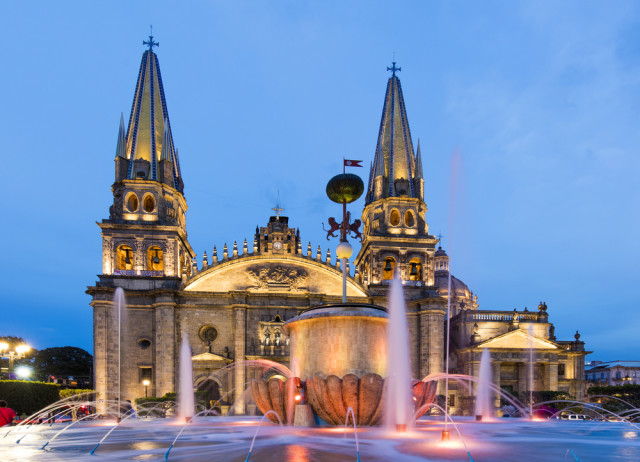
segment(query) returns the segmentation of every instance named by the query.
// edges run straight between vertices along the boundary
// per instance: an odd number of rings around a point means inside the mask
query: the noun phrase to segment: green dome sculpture
[[[353,202],[361,196],[364,190],[364,184],[360,177],[354,174],[343,173],[335,176],[328,182],[326,189],[327,196],[333,201],[340,204]]]

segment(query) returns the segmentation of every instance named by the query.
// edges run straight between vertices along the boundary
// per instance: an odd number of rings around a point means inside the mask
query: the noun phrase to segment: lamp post
[[[0,342],[0,358],[5,359],[9,359],[9,373],[13,373],[14,363],[15,359],[23,359],[26,353],[30,351],[31,347],[26,344],[22,344],[15,347],[15,350],[9,350],[9,344],[5,342]]]
[[[143,384],[145,388],[145,398],[149,397],[148,396],[148,386],[150,385],[150,381],[148,379],[144,379],[143,382]]]

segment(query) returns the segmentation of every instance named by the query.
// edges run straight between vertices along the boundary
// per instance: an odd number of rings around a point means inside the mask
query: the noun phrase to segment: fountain
[[[401,281],[397,273],[392,282],[389,300],[389,307],[390,315],[388,333],[387,385],[388,394],[386,401],[386,419],[387,427],[400,431],[406,431],[408,426],[412,425],[412,415],[410,391],[411,380],[410,359],[408,340],[408,331],[405,308],[405,304]]]
[[[554,419],[542,422],[511,418],[500,424],[492,416],[492,397],[495,393],[526,415],[525,406],[492,383],[489,351],[483,351],[478,377],[440,372],[412,382],[402,284],[397,274],[392,283],[388,310],[377,305],[348,303],[343,283],[343,303],[310,307],[285,324],[291,343],[291,372],[283,365],[264,360],[238,361],[214,373],[220,374],[236,367],[258,366],[277,370],[287,381],[276,378],[252,380],[248,390],[264,416],[212,416],[209,410],[195,412],[191,352],[187,337],[183,332],[179,360],[178,419],[165,418],[154,403],[138,409],[137,419],[125,414],[120,421],[120,374],[116,399],[90,402],[90,406],[101,406],[101,412],[88,415],[72,423],[36,424],[44,416],[72,413],[77,404],[67,399],[51,405],[0,435],[0,452],[3,460],[84,460],[98,449],[101,457],[110,460],[150,460],[177,459],[194,461],[225,460],[281,460],[287,462],[302,460],[342,461],[360,459],[372,462],[414,460],[472,460],[471,453],[479,460],[512,460],[545,461],[570,455],[577,461],[586,454],[596,460],[640,460],[640,427],[630,422],[567,422]],[[450,416],[447,404],[441,406],[434,402],[439,381],[451,381],[477,387],[476,415],[492,422],[479,424],[472,420]],[[329,196],[344,206],[341,240],[337,254],[342,261],[344,283],[346,279],[346,260],[352,250],[346,239],[349,222],[346,204],[359,194],[354,175],[343,174],[330,183]],[[619,415],[604,411],[594,404],[564,400],[568,404],[582,406],[606,417],[609,413],[620,420],[640,414],[640,409],[632,407]],[[114,299],[118,320],[118,342],[121,338],[125,308],[123,290],[118,289]],[[445,441],[441,440],[439,431],[451,424],[456,431]],[[296,428],[287,425],[312,427],[316,420],[334,427]],[[529,382],[533,391],[533,352],[531,348]],[[430,409],[438,410],[445,418],[422,415]],[[392,431],[375,428],[385,421]],[[530,398],[530,414],[534,408]],[[354,438],[346,438],[352,430]]]
[[[178,394],[178,414],[179,418],[188,421],[194,414],[194,401],[193,380],[192,357],[191,348],[189,344],[187,335],[184,331],[182,334],[182,341],[180,353],[179,369],[180,367]]]
[[[343,278],[343,295],[341,304],[314,306],[284,324],[284,328],[291,341],[291,356],[295,362],[297,374],[283,383],[279,380],[251,380],[252,397],[263,414],[271,412],[271,420],[275,422],[275,417],[289,424],[295,419],[287,403],[291,403],[299,389],[303,392],[315,414],[324,424],[343,425],[350,408],[356,426],[378,426],[386,415],[387,426],[398,431],[405,431],[412,426],[413,404],[419,408],[434,400],[436,384],[412,383],[411,376],[407,326],[402,283],[398,274],[393,280],[389,302],[390,310],[370,304],[346,303],[346,263],[353,250],[346,237],[354,229],[345,205],[354,201],[362,194],[364,186],[360,177],[344,172],[328,181],[327,194],[332,201],[343,205],[343,219],[340,225],[340,241],[335,255],[342,260]],[[302,403],[295,406],[294,416],[303,411]]]
[[[476,420],[488,420],[492,418],[493,414],[492,393],[490,386],[492,379],[492,374],[490,354],[489,350],[485,348],[482,353],[481,358],[479,372],[475,408],[475,412]]]

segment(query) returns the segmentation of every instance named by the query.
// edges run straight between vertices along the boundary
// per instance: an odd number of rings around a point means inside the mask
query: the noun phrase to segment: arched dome
[[[454,276],[451,276],[451,287],[454,297],[470,298],[473,297],[473,293],[464,282]],[[435,285],[439,294],[446,297],[448,294],[448,272],[443,271],[441,272],[436,272],[435,277]]]
[[[441,245],[435,253],[435,257],[443,256],[447,256],[447,254],[445,250],[443,250]]]

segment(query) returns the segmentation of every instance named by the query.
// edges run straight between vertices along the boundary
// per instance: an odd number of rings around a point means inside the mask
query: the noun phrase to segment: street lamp
[[[150,385],[150,381],[148,379],[144,379],[143,382],[144,387],[145,385],[145,398],[149,397],[148,396],[148,386]]]
[[[9,373],[13,372],[14,360],[19,359],[23,359],[26,353],[30,351],[31,347],[26,344],[22,344],[15,347],[15,351],[9,349],[9,344],[5,342],[0,342],[0,358],[5,359],[9,359]]]

